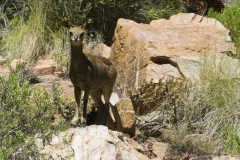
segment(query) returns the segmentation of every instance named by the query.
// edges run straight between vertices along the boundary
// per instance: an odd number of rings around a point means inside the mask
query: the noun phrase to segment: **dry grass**
[[[4,40],[4,49],[5,47],[7,53],[10,60],[14,58],[22,58],[26,60],[31,60],[35,57],[41,54],[42,54],[43,46],[44,27],[45,17],[45,13],[42,8],[40,5],[36,10],[32,12],[32,13],[26,23],[23,19],[14,19],[11,21],[10,28],[12,28],[9,35]]]
[[[4,38],[2,44],[5,54],[6,52],[10,61],[15,58],[21,58],[26,60],[29,62],[33,62],[40,57],[44,58],[48,57],[52,58],[54,54],[62,55],[64,47],[63,44],[63,38],[66,32],[61,28],[58,30],[53,32],[47,23],[47,12],[44,8],[45,3],[40,3],[33,7],[28,17],[17,17],[11,20],[9,26],[10,34]],[[68,55],[68,53],[64,53],[64,55]],[[61,54],[57,53],[61,52]]]
[[[230,58],[223,57],[221,58],[214,56],[204,57],[202,69],[200,73],[200,79],[192,80],[186,80],[183,82],[170,82],[165,84],[160,83],[153,87],[156,93],[144,99],[144,96],[141,96],[144,104],[153,101],[157,102],[157,110],[170,120],[166,121],[159,121],[162,127],[173,131],[173,134],[169,135],[165,135],[165,137],[170,137],[166,140],[172,144],[173,148],[178,149],[180,154],[186,152],[197,155],[210,154],[218,154],[223,152],[223,142],[226,142],[227,138],[228,127],[233,125],[235,130],[239,131],[240,115],[240,80],[236,77],[240,77],[239,66],[234,65]],[[188,135],[200,135],[208,138],[204,139],[195,138],[191,138],[191,143],[184,143],[182,140]],[[144,90],[150,89],[151,83],[145,85]],[[239,63],[237,59],[235,64]],[[151,89],[149,93],[153,93]],[[141,92],[140,95],[144,95]]]

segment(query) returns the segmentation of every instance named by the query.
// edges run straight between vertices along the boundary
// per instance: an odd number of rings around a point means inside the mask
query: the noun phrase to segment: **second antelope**
[[[90,20],[82,25],[74,25],[66,19],[63,19],[64,26],[67,27],[70,33],[71,54],[70,63],[70,70],[69,75],[74,87],[74,93],[77,106],[75,107],[74,116],[71,122],[72,124],[76,124],[78,120],[79,109],[80,107],[81,91],[84,91],[83,102],[83,111],[81,121],[82,126],[86,126],[87,120],[87,112],[86,114],[88,100],[89,94],[97,105],[98,115],[95,124],[100,125],[107,125],[107,122],[109,114],[109,100],[112,93],[113,87],[115,83],[117,75],[117,71],[112,64],[109,59],[100,56],[88,54],[83,53],[83,37],[84,33],[88,27],[91,23],[91,20]],[[101,98],[102,94],[105,102],[104,104]]]

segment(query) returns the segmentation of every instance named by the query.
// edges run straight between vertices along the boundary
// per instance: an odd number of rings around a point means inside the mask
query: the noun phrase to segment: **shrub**
[[[55,132],[62,129],[66,128],[66,124],[56,125],[52,125],[54,120],[54,116],[57,112],[57,108],[59,104],[51,93],[49,93],[46,91],[42,91],[30,85],[26,79],[20,87],[18,79],[20,72],[15,73],[10,73],[9,77],[0,78],[0,90],[1,94],[0,99],[0,126],[2,126],[0,132],[0,159],[10,159],[15,158],[28,159],[31,157],[36,159],[40,156],[37,151],[34,140],[35,134],[40,133]]]
[[[179,0],[167,1],[169,0],[164,0],[158,1],[141,1],[141,8],[139,12],[141,16],[140,17],[141,22],[148,23],[152,21],[152,20],[161,19],[169,19],[171,16],[181,12],[186,12],[185,9],[184,4]]]
[[[240,3],[238,2],[234,3],[232,4],[234,5],[227,5],[224,10],[223,13],[216,13],[212,10],[214,9],[210,9],[207,15],[209,17],[215,18],[216,19],[221,22],[224,26],[230,30],[230,35],[233,41],[236,45],[237,49],[237,54],[236,56],[239,60],[240,56],[240,20],[238,17],[240,16],[240,12],[239,7],[240,9]]]

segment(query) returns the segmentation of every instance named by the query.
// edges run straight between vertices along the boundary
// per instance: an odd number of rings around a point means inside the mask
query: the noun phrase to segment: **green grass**
[[[9,29],[9,35],[5,37],[1,43],[2,47],[7,54],[9,61],[13,60],[15,58],[21,58],[31,63],[35,62],[38,58],[51,58],[55,56],[55,54],[63,56],[62,55],[64,48],[63,44],[63,40],[66,35],[64,31],[63,27],[59,27],[60,21],[54,25],[53,24],[57,21],[55,17],[54,21],[49,19],[49,7],[47,10],[46,7],[47,5],[51,5],[46,2],[38,3],[32,5],[28,16],[16,17],[10,20]],[[63,58],[59,57],[58,60]],[[64,55],[68,55],[65,52]],[[64,61],[60,63],[65,63]],[[62,64],[59,65],[62,66]]]
[[[225,135],[226,139],[223,144],[224,144],[224,148],[226,152],[227,153],[231,155],[235,155],[240,153],[240,142],[239,127],[237,126],[227,126],[225,131]]]
[[[3,44],[4,48],[6,49],[5,52],[7,52],[9,60],[10,59],[11,60],[15,58],[20,58],[31,61],[35,59],[38,56],[42,54],[44,45],[44,25],[46,20],[45,17],[46,17],[42,7],[40,5],[36,10],[32,11],[27,22],[25,22],[23,17],[21,18],[15,18],[11,20],[10,24],[10,28],[12,28],[9,35],[4,39]]]
[[[231,6],[226,6],[223,12],[224,13],[215,13],[211,8],[209,11],[207,15],[209,17],[214,18],[221,22],[224,26],[230,30],[230,35],[237,48],[237,54],[235,57],[239,59],[240,59],[240,18],[239,20],[240,14],[240,2],[236,3],[235,3]]]
[[[201,86],[202,97],[204,101],[204,105],[207,107],[206,110],[207,111],[203,119],[203,132],[206,134],[214,135],[216,139],[222,139],[221,143],[224,142],[232,143],[227,136],[228,134],[226,128],[230,126],[236,126],[235,131],[239,130],[240,116],[240,108],[239,110],[240,102],[240,81],[238,78],[240,75],[239,69],[239,65],[234,65],[234,63],[230,61],[230,58],[224,57],[226,58],[207,57],[204,64],[202,69],[200,86]],[[225,148],[226,153],[229,153],[229,148]],[[237,59],[235,63],[238,63]]]

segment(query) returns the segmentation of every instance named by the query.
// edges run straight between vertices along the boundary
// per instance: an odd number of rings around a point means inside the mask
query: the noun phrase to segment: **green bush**
[[[229,126],[227,127],[226,128],[225,134],[226,140],[224,142],[224,148],[227,154],[234,155],[239,154],[240,152],[240,143],[239,128],[237,127]]]
[[[239,20],[240,14],[240,3],[238,2],[239,3],[235,3],[231,6],[227,5],[224,10],[223,13],[216,13],[212,10],[214,9],[210,9],[207,15],[209,17],[215,18],[216,19],[221,22],[224,26],[230,30],[230,35],[233,41],[236,45],[237,49],[237,54],[236,56],[239,60],[240,56],[240,18]]]
[[[0,124],[1,128],[0,133],[0,159],[10,159],[18,157],[23,157],[20,159],[27,159],[31,156],[35,157],[37,160],[36,156],[40,156],[37,151],[34,140],[35,135],[39,133],[40,134],[55,132],[62,129],[66,128],[66,124],[53,125],[54,120],[54,116],[57,112],[57,108],[59,107],[59,99],[56,98],[57,94],[54,95],[46,91],[42,91],[30,85],[25,77],[23,84],[19,85],[19,77],[20,71],[15,73],[10,73],[9,77],[0,78],[0,90],[1,94],[0,99]]]
[[[177,14],[181,12],[186,12],[183,3],[179,0],[174,0],[170,1],[166,0],[163,0],[159,1],[143,1],[142,5],[141,6],[141,10],[138,12],[143,16],[139,16],[141,17],[141,22],[148,23],[152,21],[152,20],[161,19],[168,19],[173,15]]]

